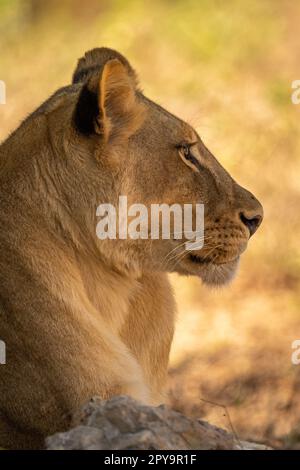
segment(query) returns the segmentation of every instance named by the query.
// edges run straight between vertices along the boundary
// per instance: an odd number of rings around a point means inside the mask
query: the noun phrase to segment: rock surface
[[[127,450],[131,449],[140,450],[188,450],[221,449],[225,450],[234,449],[263,449],[267,447],[257,444],[237,441],[231,434],[204,421],[188,418],[164,405],[157,407],[146,406],[126,396],[118,396],[106,401],[94,398],[84,406],[76,420],[78,425],[66,432],[56,434],[46,439],[46,445],[47,449],[68,450],[74,449],[81,450]]]

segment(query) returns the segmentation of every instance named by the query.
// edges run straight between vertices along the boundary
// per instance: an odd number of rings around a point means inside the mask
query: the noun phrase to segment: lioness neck
[[[130,307],[130,302],[133,297],[140,288],[140,282],[134,274],[130,275],[119,272],[115,269],[107,265],[100,257],[94,258],[78,252],[76,255],[77,264],[82,280],[87,297],[94,307],[114,331],[114,332],[119,333],[127,318]]]

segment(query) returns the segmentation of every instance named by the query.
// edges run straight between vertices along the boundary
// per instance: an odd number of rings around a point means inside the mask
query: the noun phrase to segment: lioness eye
[[[177,146],[176,146],[179,151],[186,159],[190,159],[192,157],[191,150],[191,144],[183,143],[185,144],[181,144]]]
[[[184,143],[177,146],[180,155],[182,159],[186,164],[192,168],[197,171],[199,171],[199,163],[196,158],[193,154],[191,150],[191,149],[197,142],[193,143]]]
[[[188,158],[190,155],[190,146],[188,144],[184,144],[182,147],[183,152],[185,157]]]

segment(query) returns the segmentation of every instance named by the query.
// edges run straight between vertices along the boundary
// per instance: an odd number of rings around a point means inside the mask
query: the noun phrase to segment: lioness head
[[[168,239],[118,239],[97,240],[97,246],[103,259],[116,270],[155,270],[197,275],[207,284],[221,284],[230,280],[236,270],[241,253],[245,250],[249,239],[257,229],[263,218],[262,206],[252,194],[237,184],[205,146],[197,132],[189,125],[144,96],[139,89],[135,72],[125,58],[113,50],[102,48],[89,51],[79,62],[73,77],[72,94],[62,102],[63,118],[56,111],[54,121],[64,128],[63,141],[64,150],[76,171],[77,198],[90,216],[89,224],[96,238],[96,207],[101,203],[109,203],[118,206],[119,195],[127,195],[128,205],[138,203],[150,208],[151,204],[204,204],[205,212],[204,245],[201,249],[190,251],[186,249],[184,237],[178,239],[174,230]],[[82,215],[81,220],[88,216]]]

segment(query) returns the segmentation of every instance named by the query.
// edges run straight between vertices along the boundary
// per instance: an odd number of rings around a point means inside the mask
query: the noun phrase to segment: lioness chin
[[[7,353],[6,365],[0,365],[0,446],[7,448],[42,448],[45,436],[67,428],[75,411],[94,394],[106,399],[115,394],[128,394],[151,405],[163,402],[169,354],[174,328],[175,303],[167,277],[168,272],[197,275],[207,284],[220,285],[231,279],[250,236],[254,233],[262,219],[262,207],[253,195],[238,185],[211,154],[193,128],[144,96],[139,89],[135,72],[125,58],[112,49],[100,48],[86,53],[75,70],[72,84],[59,90],[28,118],[21,125],[0,147],[1,248],[0,253],[0,339],[5,341]],[[100,203],[117,204],[119,196],[126,194],[129,202],[139,202],[148,207],[155,203],[179,204],[202,203],[205,207],[205,228],[204,245],[201,250],[189,252],[174,234],[168,239],[113,239],[99,240],[96,236],[96,209]]]

